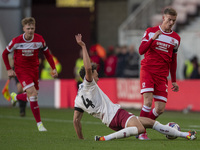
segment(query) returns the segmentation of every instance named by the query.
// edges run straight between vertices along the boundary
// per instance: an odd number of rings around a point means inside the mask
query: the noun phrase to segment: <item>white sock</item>
[[[182,132],[175,129],[167,125],[160,124],[158,121],[156,121],[153,126],[153,129],[163,134],[172,136],[181,137],[185,138],[188,134],[188,132]]]
[[[109,140],[123,138],[131,136],[138,135],[138,131],[137,127],[128,127],[126,128],[125,128],[121,130],[114,133],[110,134],[106,136],[104,136],[104,137],[106,141]]]
[[[153,111],[152,111],[155,116],[158,117],[159,115],[159,113],[158,115],[155,109],[156,108],[153,108]]]

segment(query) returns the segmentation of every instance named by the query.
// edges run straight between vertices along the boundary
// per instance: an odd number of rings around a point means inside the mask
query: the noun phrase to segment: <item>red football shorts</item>
[[[149,92],[152,92],[153,94],[153,96],[155,101],[160,101],[167,102],[168,90],[168,82],[167,77],[163,77],[163,76],[156,75],[150,72],[145,70],[141,70],[140,75],[140,82],[141,90],[141,94]]]
[[[26,89],[30,87],[35,86],[36,90],[39,90],[39,71],[25,71],[27,72],[21,71],[17,71],[15,70],[17,77],[22,86],[23,90],[26,91]]]
[[[127,121],[133,116],[134,116],[134,115],[130,113],[123,109],[119,109],[114,117],[111,122],[109,126],[109,128],[110,128],[115,131],[118,131],[125,128],[126,126]]]

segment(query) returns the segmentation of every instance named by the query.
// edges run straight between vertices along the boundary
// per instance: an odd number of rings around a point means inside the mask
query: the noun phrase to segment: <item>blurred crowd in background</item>
[[[100,78],[102,77],[106,77],[108,78],[112,77],[127,78],[139,78],[139,71],[140,57],[134,45],[128,46],[110,46],[106,49],[104,49],[101,45],[97,44],[90,46],[89,53],[92,62],[94,62],[99,65],[97,70]],[[79,73],[80,70],[83,65],[82,51],[80,49],[80,56],[76,61],[74,70],[75,78],[78,84],[81,83],[82,79],[80,78]]]
[[[20,19],[28,16],[32,16],[36,18],[36,32],[43,35],[49,47],[56,58],[56,62],[59,62],[60,68],[59,66],[60,73],[58,77],[60,79],[76,78],[76,81],[82,82],[77,75],[82,62],[81,61],[81,55],[78,59],[79,51],[74,42],[74,34],[81,32],[84,36],[87,45],[93,45],[88,47],[91,60],[99,64],[98,73],[99,71],[99,77],[108,77],[139,78],[139,73],[140,61],[144,56],[138,56],[138,48],[145,30],[147,27],[157,25],[162,22],[162,10],[167,6],[171,6],[175,8],[178,13],[178,17],[173,30],[179,32],[181,39],[181,43],[178,54],[177,69],[177,79],[199,79],[199,60],[200,56],[199,49],[199,42],[200,38],[199,34],[200,14],[200,0],[142,0],[144,1],[136,0],[93,0],[92,11],[89,6],[81,7],[78,4],[74,7],[63,5],[62,7],[59,5],[57,0],[11,0],[9,1],[0,1],[0,17],[1,21],[0,30],[0,54],[4,50],[11,38],[22,33]],[[49,66],[42,62],[40,67],[41,77],[42,80],[48,79],[47,72],[50,71]],[[0,79],[7,79],[5,68],[0,60]],[[63,27],[67,35],[63,34]],[[70,1],[65,0],[65,4]],[[192,60],[194,56],[196,59]],[[77,24],[83,24],[80,26]],[[48,27],[46,24],[48,22]]]
[[[198,59],[198,58],[199,57],[195,56],[193,57],[189,60],[186,60],[185,62],[183,74],[184,74],[184,78],[187,79],[200,79],[200,65]]]

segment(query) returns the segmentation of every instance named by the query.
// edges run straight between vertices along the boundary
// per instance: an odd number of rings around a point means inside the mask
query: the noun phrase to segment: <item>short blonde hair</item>
[[[28,17],[24,18],[21,22],[23,27],[24,26],[26,25],[29,24],[27,25],[34,24],[35,26],[36,22],[35,19],[32,17]]]
[[[168,15],[166,14],[173,16],[177,16],[177,14],[176,10],[170,7],[166,7],[168,8],[165,8],[163,13],[165,14],[163,15]]]

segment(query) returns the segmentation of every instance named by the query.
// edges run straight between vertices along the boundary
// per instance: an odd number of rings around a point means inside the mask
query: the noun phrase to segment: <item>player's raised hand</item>
[[[161,33],[162,35],[162,31],[160,30],[158,30],[154,35],[152,38],[152,40],[154,40],[158,38]]]
[[[78,44],[82,47],[83,46],[85,46],[85,44],[82,40],[82,35],[80,34],[76,34],[78,35],[75,35],[76,40]]]

